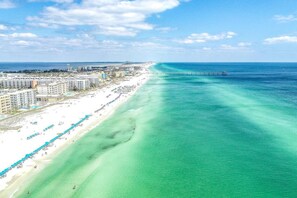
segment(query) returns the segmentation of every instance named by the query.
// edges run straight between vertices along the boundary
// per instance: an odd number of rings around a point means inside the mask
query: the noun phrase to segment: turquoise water
[[[19,197],[156,197],[297,197],[297,64],[245,63],[221,64],[169,63],[156,65],[152,71],[167,72],[163,75],[156,75],[109,119],[58,155],[50,165],[19,191]],[[177,75],[171,72],[180,72],[217,71],[228,71],[228,76]]]
[[[31,109],[36,109],[40,108],[40,106],[31,106]]]

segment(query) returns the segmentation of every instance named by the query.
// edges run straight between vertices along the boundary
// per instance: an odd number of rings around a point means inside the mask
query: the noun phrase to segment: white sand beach
[[[4,177],[0,178],[0,195],[5,193],[9,186],[24,181],[24,177],[30,177],[30,175],[40,169],[40,164],[48,163],[52,157],[70,144],[74,142],[86,133],[92,129],[109,116],[114,110],[131,96],[148,80],[149,76],[148,72],[142,72],[140,75],[132,77],[128,80],[102,88],[75,99],[66,100],[45,108],[40,111],[25,116],[13,123],[11,127],[21,127],[17,130],[3,131],[0,132],[0,172],[4,170],[27,155],[59,135],[66,131],[65,135],[58,138],[46,147],[40,150],[22,163],[8,171]],[[68,132],[67,130],[84,118],[87,114],[89,117]],[[129,92],[119,93],[117,90],[124,87],[129,87]]]

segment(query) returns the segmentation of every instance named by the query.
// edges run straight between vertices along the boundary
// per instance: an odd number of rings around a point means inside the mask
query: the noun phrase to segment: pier
[[[164,76],[173,76],[171,75],[176,76],[228,76],[228,72],[224,71],[217,71],[219,72],[214,71],[212,72],[152,72],[151,75]]]

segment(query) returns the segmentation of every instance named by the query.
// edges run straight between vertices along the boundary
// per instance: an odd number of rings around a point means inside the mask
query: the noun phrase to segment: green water
[[[246,76],[242,75],[240,79],[207,77],[203,76],[180,76],[169,75],[160,77],[155,76],[124,105],[117,110],[113,116],[64,151],[47,167],[19,192],[19,197],[138,197],[297,197],[297,111],[295,102],[296,96],[289,93],[278,92],[277,87],[288,86],[292,82],[278,81],[272,78],[275,87],[271,88],[265,83],[255,80],[245,81]],[[194,65],[185,69],[182,64],[165,64],[156,66],[159,71],[167,71],[194,70],[205,69]],[[258,71],[251,70],[255,72],[247,77],[251,79]],[[242,70],[247,69],[242,65]]]

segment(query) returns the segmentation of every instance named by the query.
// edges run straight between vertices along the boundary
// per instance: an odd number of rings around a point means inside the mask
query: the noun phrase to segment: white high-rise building
[[[30,89],[26,90],[20,90],[15,92],[9,93],[11,100],[12,108],[14,109],[18,109],[24,107],[28,107],[36,103],[36,90]]]
[[[3,78],[2,83],[0,82],[1,87],[5,88],[5,89],[9,88],[10,89],[22,89],[35,88],[36,85],[39,85],[53,83],[62,81],[66,81],[67,82],[68,90],[86,90],[90,88],[92,82],[93,83],[97,86],[99,85],[99,81],[95,80],[97,79],[93,77],[87,77],[83,76],[85,77],[23,77]]]
[[[24,90],[1,90],[0,92],[5,94],[9,95],[10,99],[11,107],[13,109],[27,108],[36,103],[36,90],[32,89],[28,89]]]
[[[90,86],[94,87],[98,87],[100,83],[99,76],[100,75],[82,75],[78,76],[79,79],[88,80],[90,82]]]
[[[70,77],[71,78],[66,78],[66,80],[68,84],[69,89],[72,90],[86,90],[90,88],[90,84],[91,84],[89,80],[83,79],[72,78]]]
[[[9,95],[4,93],[0,93],[0,114],[5,114],[10,113],[12,109],[11,106],[11,100]]]
[[[37,86],[37,91],[39,95],[50,96],[57,96],[65,94],[68,90],[68,87],[66,82],[53,82],[55,83],[41,84]]]
[[[6,78],[8,79],[3,79],[2,82],[2,86],[3,88],[18,89],[27,89],[32,87],[32,83],[33,79],[27,78]]]

